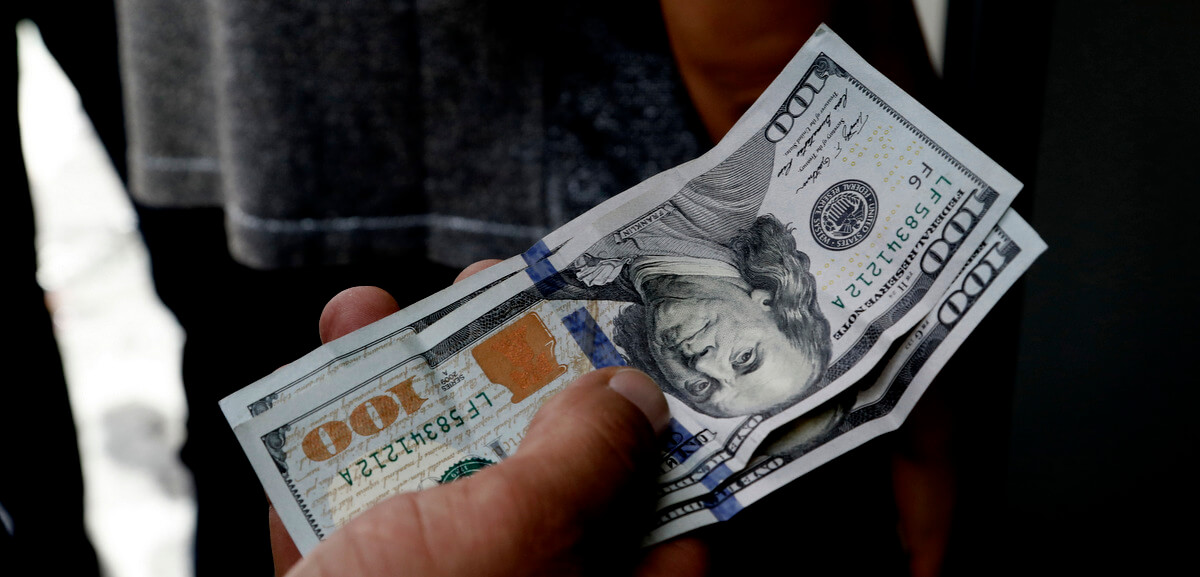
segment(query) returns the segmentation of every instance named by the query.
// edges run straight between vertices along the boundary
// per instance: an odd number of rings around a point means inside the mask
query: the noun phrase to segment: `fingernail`
[[[657,434],[662,433],[668,425],[670,418],[669,408],[662,392],[652,379],[639,370],[628,368],[620,370],[613,374],[608,383],[609,387],[638,407],[650,423]]]

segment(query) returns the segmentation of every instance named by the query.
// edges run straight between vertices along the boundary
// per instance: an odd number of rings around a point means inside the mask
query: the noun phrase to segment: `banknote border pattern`
[[[748,466],[724,479],[705,494],[675,503],[657,512],[655,523],[655,529],[688,515],[704,510],[712,510],[739,493],[768,478],[772,472],[803,457],[827,443],[873,421],[886,416],[897,406],[918,373],[961,319],[952,325],[938,324],[935,330],[930,330],[908,354],[901,369],[892,377],[883,393],[878,398],[855,409],[847,415],[844,421],[821,442],[808,444],[792,453],[779,455],[769,455],[761,462]],[[996,249],[1004,258],[1003,265],[994,271],[997,278],[1025,250],[1013,239],[999,230],[1004,239]],[[969,299],[962,314],[971,309],[984,295],[978,295]],[[869,440],[873,435],[862,441]]]
[[[307,381],[317,374],[334,365],[356,356],[376,345],[406,334],[411,334],[419,333],[426,328],[509,277],[505,276],[488,284],[424,317],[420,318],[407,325],[335,357],[316,367],[307,373],[296,378],[245,407],[253,418],[271,409],[283,391],[301,384]]]
[[[291,425],[321,410],[337,400],[333,399],[314,408],[261,436],[260,440],[273,460],[286,486],[309,525],[318,539],[324,539],[323,532],[310,511],[308,504],[295,487],[291,479],[286,460],[286,453],[283,449],[283,441],[287,431],[291,429]],[[467,347],[485,337],[492,329],[482,331],[478,329],[478,323],[472,323],[440,342],[428,351],[405,359],[392,365],[380,373],[371,377],[348,389],[346,393],[352,392],[368,384],[375,382],[384,375],[403,367],[416,358],[424,358],[429,367],[434,368],[447,358],[450,347],[447,343],[456,340],[464,344],[456,350]],[[509,305],[521,297],[522,305],[503,307],[502,322],[519,314],[543,299],[534,287],[521,292],[503,304]],[[460,306],[469,299],[465,298],[450,306]],[[499,306],[488,313],[500,310]],[[507,314],[515,309],[516,313]]]
[[[977,194],[986,207],[984,214],[990,211],[999,197],[999,193],[887,103],[825,53],[820,52],[807,72],[797,81],[796,86],[803,86],[813,74],[824,75],[834,74],[844,78],[868,98],[928,146],[938,155],[969,178],[980,188],[965,195]],[[854,366],[855,362],[869,351],[882,333],[894,324],[904,313],[896,315],[897,307],[921,299],[936,279],[927,274],[923,274],[912,282],[913,287],[870,324],[853,346],[830,364],[822,381],[815,386],[809,395],[828,385]],[[727,440],[725,446],[673,482],[660,486],[659,497],[664,496],[699,482],[713,470],[732,458],[740,446],[765,419],[760,416],[746,419]],[[916,257],[921,246],[917,245],[906,260],[910,262]],[[962,247],[961,242],[954,252]]]

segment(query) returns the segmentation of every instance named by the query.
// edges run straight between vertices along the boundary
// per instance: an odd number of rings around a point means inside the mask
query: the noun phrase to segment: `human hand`
[[[385,500],[344,526],[302,560],[273,510],[271,514],[272,545],[278,575],[291,568],[289,575],[504,575],[575,574],[702,575],[708,562],[705,548],[697,539],[679,539],[649,550],[639,548],[654,505],[652,486],[657,435],[669,420],[667,405],[657,386],[639,371],[612,367],[587,374],[546,402],[531,424],[519,451],[507,460],[468,478],[422,492],[401,494]],[[324,309],[320,324],[321,339],[327,342],[398,310],[396,303],[384,290],[359,286],[337,295]],[[458,280],[500,261],[485,261],[466,268]]]

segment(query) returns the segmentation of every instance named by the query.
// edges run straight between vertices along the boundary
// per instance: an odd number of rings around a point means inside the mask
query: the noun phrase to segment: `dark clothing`
[[[214,2],[122,0],[123,70],[129,102],[133,196],[145,205],[159,207],[216,206],[224,208],[231,252],[241,263],[260,268],[346,264],[419,258],[459,267],[479,259],[521,253],[547,233],[617,192],[698,155],[708,144],[675,68],[657,5],[643,2],[568,3],[532,2],[478,4],[459,0],[399,0]]]

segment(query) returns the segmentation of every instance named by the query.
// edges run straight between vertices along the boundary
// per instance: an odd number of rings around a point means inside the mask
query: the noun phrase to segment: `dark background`
[[[1010,382],[1011,397],[956,430],[965,457],[962,509],[947,568],[954,574],[976,574],[982,571],[1039,573],[1167,569],[1189,560],[1197,507],[1195,474],[1189,472],[1197,454],[1193,412],[1197,398],[1192,358],[1196,343],[1196,268],[1188,263],[1197,230],[1200,154],[1200,77],[1197,2],[1060,1],[1056,2],[950,2],[946,70],[948,94],[959,106],[950,123],[1027,184],[1016,205],[1050,246],[1028,273],[1018,294],[993,312],[989,322],[1017,335],[1015,351],[1007,350],[1003,341],[975,342],[962,361],[1014,354],[1015,367],[971,380],[972,385]],[[958,364],[953,374],[971,373]]]

